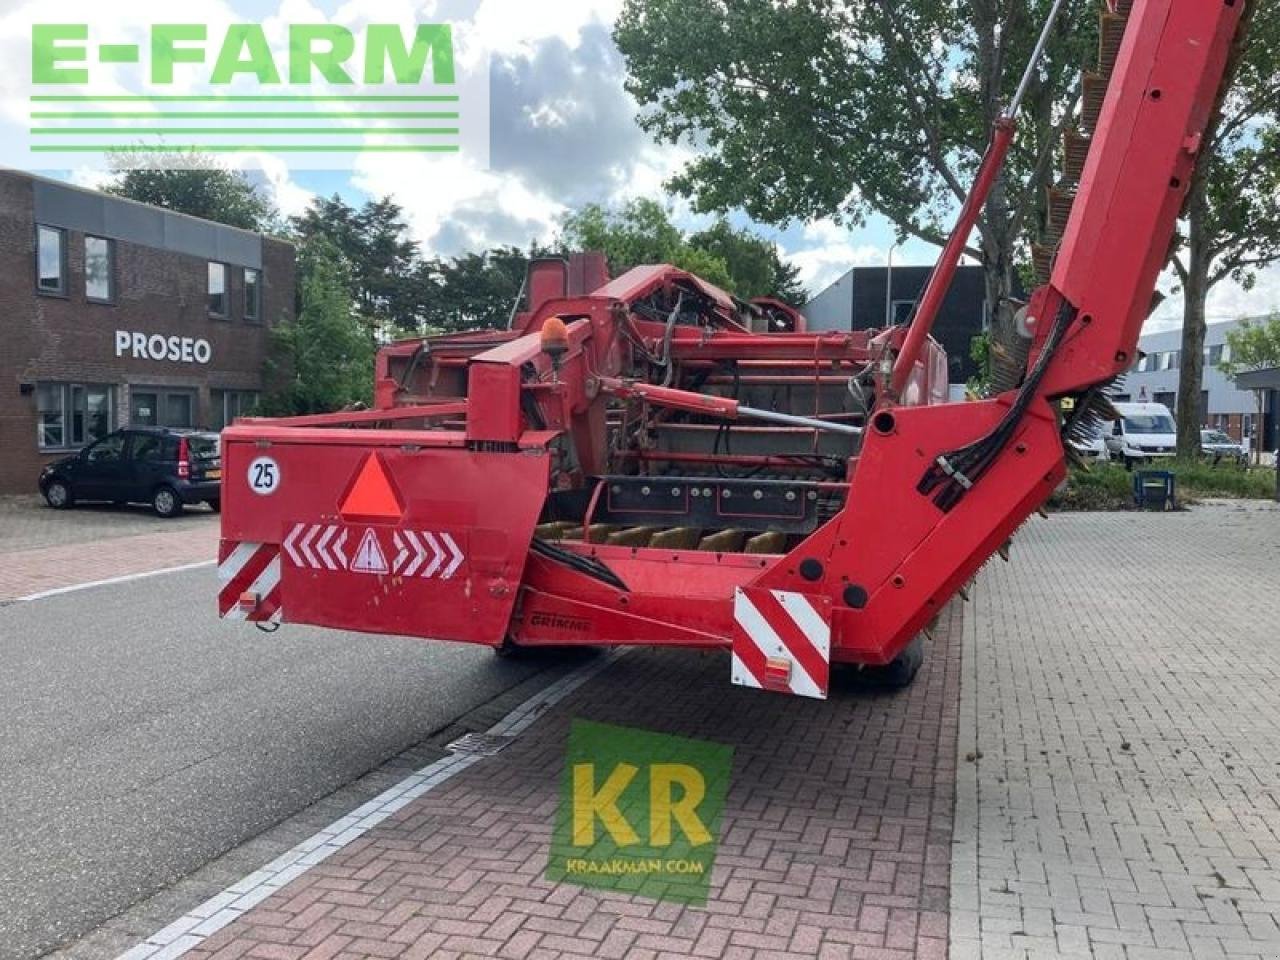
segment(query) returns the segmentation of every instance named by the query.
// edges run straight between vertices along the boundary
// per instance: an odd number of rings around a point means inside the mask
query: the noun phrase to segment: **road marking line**
[[[174,960],[201,943],[315,865],[323,861],[420,796],[488,757],[477,755],[450,754],[417,771],[250,874],[215,895],[121,955],[116,960]],[[573,670],[516,707],[485,733],[513,738],[526,730],[545,712],[622,657],[628,651],[610,651],[593,662]]]
[[[187,564],[115,577],[55,588],[1,602],[6,603],[14,603],[38,600],[91,588],[128,582],[166,574],[182,572],[214,565],[216,560],[207,560]]]

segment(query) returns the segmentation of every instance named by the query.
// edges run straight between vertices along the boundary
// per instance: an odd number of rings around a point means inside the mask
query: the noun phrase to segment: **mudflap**
[[[818,699],[826,699],[829,691],[831,636],[831,599],[825,596],[757,587],[741,587],[735,591],[731,673],[733,684]]]
[[[370,443],[367,431],[356,445],[341,431],[326,431],[324,436],[277,438],[265,455],[261,442],[240,442],[224,434],[224,540],[279,544],[279,606],[286,622],[373,633],[392,634],[499,646],[505,637],[548,482],[548,458],[544,449],[497,452],[418,447],[401,442]],[[266,455],[274,462],[278,479],[270,496],[256,495],[245,483],[252,484],[252,465]]]

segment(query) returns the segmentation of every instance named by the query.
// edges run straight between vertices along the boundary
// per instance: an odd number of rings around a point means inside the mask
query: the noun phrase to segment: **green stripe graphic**
[[[32,95],[31,102],[63,103],[117,102],[126,103],[238,102],[256,103],[261,102],[298,103],[321,102],[348,103],[370,103],[393,102],[413,103],[458,102],[460,97],[452,95],[364,95],[342,96],[277,95],[158,95],[154,96],[134,95]]]
[[[460,128],[399,127],[375,128],[351,127],[291,127],[274,130],[264,130],[260,127],[175,127],[133,128],[116,126],[103,127],[30,128],[30,133],[34,135],[118,135],[124,134],[151,135],[212,135],[251,134],[267,136],[306,135],[410,135],[437,136],[460,134]]]
[[[249,112],[242,111],[220,112],[215,115],[207,111],[191,112],[170,112],[126,113],[102,111],[98,112],[51,112],[35,111],[31,113],[31,119],[208,119],[212,118],[229,119],[453,119],[459,119],[459,114],[455,112]]]
[[[32,153],[82,153],[95,152],[110,153],[195,151],[200,152],[305,152],[328,153],[390,152],[421,152],[454,153],[461,151],[458,145],[434,145],[430,144],[408,145],[365,144],[359,145],[261,145],[190,144],[157,146],[153,145],[36,144],[29,147]]]

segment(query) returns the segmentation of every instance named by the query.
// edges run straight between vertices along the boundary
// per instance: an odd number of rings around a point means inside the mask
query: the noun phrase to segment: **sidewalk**
[[[50,510],[36,497],[0,497],[0,603],[55,589],[216,559],[219,526],[217,515],[199,506],[170,521],[161,520],[142,508],[91,506],[64,511]]]

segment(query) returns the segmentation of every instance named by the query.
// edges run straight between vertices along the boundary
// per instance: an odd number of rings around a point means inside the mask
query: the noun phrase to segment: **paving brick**
[[[188,515],[167,522],[135,509],[89,507],[60,513],[39,505],[31,498],[0,498],[0,602],[85,583],[216,559],[219,531],[217,517],[198,506]],[[83,521],[84,530],[77,529],[76,522]]]
[[[827,704],[736,689],[728,684],[725,656],[654,650],[632,652],[565,700],[496,757],[478,763],[408,805],[231,925],[224,943],[255,944],[286,930],[301,950],[333,949],[338,956],[450,957],[470,955],[539,960],[561,957],[656,958],[663,956],[793,958],[827,955],[901,960],[914,954],[937,960],[945,954],[959,684],[961,609],[947,609],[915,685],[890,697],[838,684]],[[735,747],[734,773],[723,818],[722,845],[705,908],[655,902],[543,880],[568,722],[576,717],[727,743]],[[202,946],[187,956],[208,960]]]
[[[951,863],[952,958],[1021,956],[1046,959],[1093,956],[1093,960],[1161,960],[1280,955],[1274,944],[1250,935],[1270,928],[1250,920],[1250,903],[1273,922],[1280,909],[1279,833],[1280,757],[1280,647],[1271,642],[1280,611],[1273,553],[1280,536],[1280,509],[1268,504],[1212,505],[1179,514],[1079,514],[1032,521],[1015,538],[1012,564],[991,563],[979,577],[965,618],[954,853]]]

